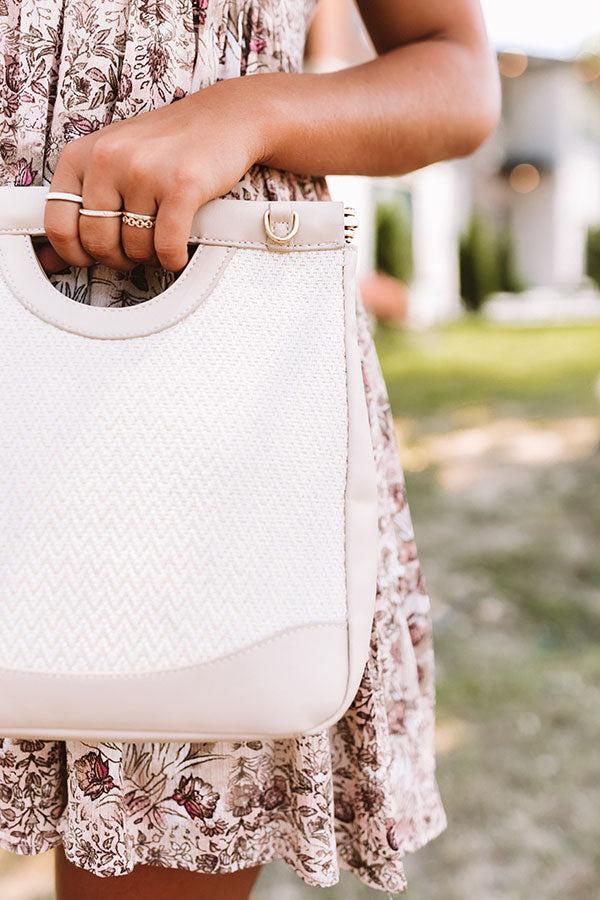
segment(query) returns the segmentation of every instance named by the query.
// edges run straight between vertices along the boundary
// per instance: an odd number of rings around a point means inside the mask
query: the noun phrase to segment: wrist
[[[277,131],[279,127],[271,112],[271,86],[264,83],[264,79],[270,79],[270,74],[234,78],[220,81],[189,97],[195,112],[193,119],[196,139],[202,140],[207,127],[213,128],[222,123],[228,125],[227,132],[233,135],[237,150],[242,152],[246,160],[248,170],[252,165],[264,163],[272,152]]]

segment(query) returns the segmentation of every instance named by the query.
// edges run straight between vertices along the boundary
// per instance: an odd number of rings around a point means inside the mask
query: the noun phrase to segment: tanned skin
[[[80,217],[76,205],[66,202],[47,203],[45,227],[52,246],[40,250],[40,261],[49,272],[99,261],[118,270],[128,270],[141,261],[158,262],[168,270],[178,271],[188,263],[187,241],[194,212],[208,200],[226,194],[253,164],[263,164],[305,175],[350,174],[399,175],[440,160],[466,155],[476,149],[495,127],[499,113],[499,89],[496,66],[488,45],[478,0],[359,0],[359,5],[379,56],[366,64],[327,74],[269,73],[223,81],[168,106],[111,125],[69,143],[60,155],[50,189],[82,194],[87,209],[121,209],[157,215],[155,229],[137,229],[120,223],[120,219]]]
[[[188,262],[187,241],[194,212],[208,200],[226,194],[255,163],[306,175],[355,174],[376,176],[399,175],[441,160],[467,155],[475,150],[493,130],[499,117],[499,83],[494,59],[488,45],[478,0],[357,0],[378,55],[373,61],[335,73],[315,74],[270,73],[224,81],[166,107],[120,122],[67,144],[60,156],[50,189],[82,194],[86,208],[128,210],[157,216],[155,230],[123,227],[118,219],[79,217],[77,205],[58,201],[47,204],[45,226],[50,243],[38,249],[41,263],[48,272],[99,261],[122,272],[145,260],[177,272]],[[128,876],[101,879],[70,864],[57,852],[57,900],[246,900],[259,870],[248,870],[232,875],[210,875],[140,865]]]

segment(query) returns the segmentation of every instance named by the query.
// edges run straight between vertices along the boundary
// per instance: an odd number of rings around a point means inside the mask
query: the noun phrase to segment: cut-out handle
[[[237,246],[283,252],[306,250],[333,249],[344,246],[344,208],[342,203],[330,201],[254,201],[227,199],[216,199],[207,203],[198,210],[193,220],[189,243],[197,244]],[[44,209],[48,189],[44,187],[17,188],[0,186],[0,235],[44,235]],[[266,214],[270,223],[297,221],[297,227],[281,244],[271,238],[265,229]]]
[[[236,249],[262,250],[272,252],[290,252],[344,249],[344,206],[338,202],[213,200],[203,206],[194,217],[189,243],[201,245],[177,280],[161,294],[136,306],[119,308],[93,307],[75,302],[58,291],[46,278],[32,246],[32,237],[44,235],[44,210],[48,189],[43,187],[0,187],[0,301],[3,282],[11,295],[42,320],[64,330],[87,337],[112,340],[146,336],[176,324],[192,312],[213,289]],[[281,244],[265,231],[265,221],[278,222],[290,220],[294,226]]]
[[[3,295],[7,292],[33,314],[47,323],[69,332],[94,339],[117,340],[148,336],[176,324],[194,311],[214,289],[235,250],[227,247],[200,247],[180,277],[163,292],[147,301],[131,307],[95,307],[73,301],[54,287],[47,278],[38,261],[29,235],[0,235],[0,320]]]

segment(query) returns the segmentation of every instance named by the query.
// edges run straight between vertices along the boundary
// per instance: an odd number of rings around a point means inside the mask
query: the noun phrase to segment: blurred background
[[[420,552],[434,605],[438,670],[438,731],[439,779],[449,818],[449,829],[439,840],[407,861],[410,900],[594,900],[600,896],[600,64],[600,22],[597,0],[550,4],[541,0],[490,0],[483,5],[502,75],[504,110],[499,131],[471,159],[439,164],[401,179],[330,178],[331,192],[357,209],[362,291],[372,316],[396,422]],[[307,67],[322,71],[363,61],[373,53],[351,0],[322,0],[307,46]],[[23,860],[0,852],[0,900],[52,900],[50,855]],[[335,890],[311,890],[281,865],[265,870],[255,900],[359,900],[382,896],[345,877]]]

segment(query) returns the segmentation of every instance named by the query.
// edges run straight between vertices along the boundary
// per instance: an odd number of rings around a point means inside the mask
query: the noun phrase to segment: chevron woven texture
[[[134,674],[181,667],[217,659],[295,626],[346,621],[344,502],[347,459],[347,403],[344,342],[343,251],[278,254],[238,249],[211,295],[192,316],[159,334],[122,341],[98,341],[69,334],[35,318],[0,284],[0,667],[39,672]]]

